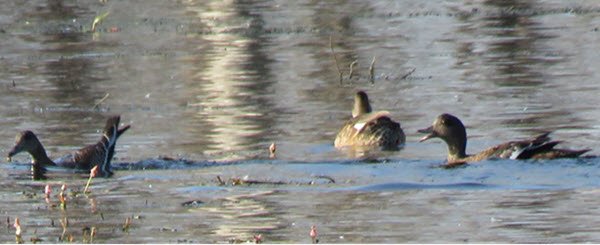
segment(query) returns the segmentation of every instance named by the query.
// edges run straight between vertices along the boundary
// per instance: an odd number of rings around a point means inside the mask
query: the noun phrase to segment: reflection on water
[[[484,33],[476,33],[479,35],[492,37],[486,43],[487,47],[483,55],[483,67],[489,68],[489,72],[482,78],[486,82],[494,82],[499,88],[485,94],[503,100],[518,97],[522,104],[499,113],[502,119],[501,123],[509,127],[521,128],[525,132],[535,130],[540,125],[551,125],[557,121],[562,121],[568,124],[579,121],[579,118],[574,118],[568,110],[552,106],[556,103],[552,97],[540,96],[535,95],[540,87],[548,86],[549,79],[543,71],[559,64],[565,58],[555,54],[553,50],[545,45],[546,40],[559,37],[557,35],[544,33],[544,29],[551,29],[555,27],[543,27],[543,23],[530,16],[525,16],[502,11],[499,15],[486,17],[482,19]],[[500,9],[511,7],[530,13],[535,7],[530,2],[512,1],[497,3],[490,2],[489,8]],[[546,128],[554,131],[559,126],[555,128]]]
[[[213,227],[212,232],[217,240],[220,238],[225,237],[235,240],[243,241],[253,236],[261,233],[274,239],[282,239],[284,236],[278,236],[276,231],[285,228],[285,222],[279,220],[280,212],[276,212],[277,204],[266,202],[260,196],[271,195],[275,193],[273,191],[253,193],[248,195],[231,196],[198,210],[206,212],[208,216],[214,216],[213,218],[221,221]]]
[[[194,122],[188,131],[201,142],[188,142],[190,151],[198,151],[198,145],[206,146],[200,152],[211,154],[217,152],[235,152],[257,148],[256,143],[262,145],[269,140],[270,129],[274,123],[269,113],[274,109],[272,103],[263,95],[272,93],[271,85],[273,81],[270,75],[269,59],[263,51],[270,41],[263,35],[261,16],[250,12],[253,7],[251,3],[225,2],[213,2],[203,6],[186,6],[187,12],[196,14],[197,21],[207,28],[219,34],[212,35],[189,35],[187,39],[191,45],[202,42],[202,49],[183,57],[184,62],[193,68],[186,72],[184,83],[191,88],[185,97],[192,98],[190,106],[198,108],[198,112],[190,116]]]
[[[394,1],[107,1],[37,1],[6,1],[0,9],[0,99],[0,137],[0,153],[5,154],[18,130],[30,129],[37,133],[52,158],[96,141],[106,116],[121,113],[123,123],[133,125],[116,146],[118,171],[114,178],[97,180],[97,197],[75,197],[67,213],[48,207],[39,197],[44,185],[24,178],[28,171],[27,164],[9,164],[2,168],[0,194],[7,202],[1,207],[9,217],[21,216],[28,237],[33,233],[51,243],[62,229],[56,221],[66,215],[73,223],[73,234],[80,237],[85,226],[100,226],[98,242],[218,242],[249,240],[254,234],[265,234],[267,242],[309,242],[308,229],[316,223],[323,242],[573,242],[598,241],[596,162],[594,158],[571,162],[515,164],[491,161],[481,165],[450,171],[433,167],[446,157],[442,142],[418,143],[417,129],[430,125],[435,116],[446,111],[461,118],[469,130],[470,153],[504,141],[528,137],[545,130],[556,130],[553,136],[568,148],[592,148],[591,154],[598,154],[599,78],[597,74],[598,18],[600,10],[594,1],[475,1],[452,2]],[[368,91],[374,109],[389,111],[407,133],[407,143],[401,151],[362,155],[339,151],[332,146],[337,131],[350,116],[353,95],[357,89]],[[330,175],[337,183],[318,182],[314,185],[216,187],[216,175],[282,180]],[[56,184],[68,181],[78,187],[85,181],[84,176],[52,172],[48,181]],[[96,16],[109,12],[96,33],[87,32]],[[141,214],[127,233],[120,228],[126,217]],[[193,208],[181,206],[182,202],[200,199],[205,205]],[[268,145],[277,143],[277,159],[268,159]],[[203,191],[181,193],[177,188],[198,187]],[[0,236],[1,241],[13,241],[11,229]],[[374,58],[374,83],[369,82],[369,67]],[[29,162],[28,155],[14,157],[19,163]],[[222,160],[231,160],[232,165],[214,166]],[[346,160],[359,156],[367,159],[359,162]],[[96,109],[92,109],[101,98],[109,95]],[[352,63],[354,75],[349,78]]]

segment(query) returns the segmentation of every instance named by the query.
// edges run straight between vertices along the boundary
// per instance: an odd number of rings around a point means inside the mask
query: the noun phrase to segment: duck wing
[[[381,146],[387,149],[396,149],[400,143],[404,143],[405,137],[399,123],[396,122],[389,118],[389,112],[385,111],[379,111],[370,113],[362,114],[347,121],[336,137],[335,144],[336,147],[351,146]]]
[[[562,141],[552,141],[549,135],[552,132],[546,132],[531,139],[518,141],[513,141],[498,145],[488,149],[474,156],[474,157],[484,159],[489,158],[522,159],[544,159],[567,158],[577,157],[590,150],[589,149],[579,150],[555,149],[554,147]]]
[[[523,149],[519,154],[515,155],[515,159],[545,159],[568,158],[575,158],[591,150],[589,149],[578,150],[562,149],[553,148],[562,141],[552,141],[549,136],[550,132],[548,132],[537,137],[527,145]]]
[[[351,120],[353,124],[353,128],[356,129],[356,132],[359,133],[363,131],[369,123],[375,122],[376,121],[380,118],[385,117],[387,117],[391,114],[387,111],[378,111],[376,112],[363,114],[354,118],[355,119]]]
[[[63,156],[55,160],[56,165],[61,167],[68,168],[85,170],[89,170],[94,167],[97,163],[101,161],[100,154],[102,148],[97,146],[99,145],[97,144],[86,146],[72,153]]]

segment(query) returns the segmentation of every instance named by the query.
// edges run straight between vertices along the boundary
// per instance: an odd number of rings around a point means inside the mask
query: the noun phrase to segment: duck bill
[[[427,134],[418,141],[421,142],[422,142],[427,140],[431,138],[437,137],[437,135],[433,129],[433,126],[430,126],[430,127],[423,129],[419,129],[418,132],[421,133]]]
[[[7,157],[7,161],[10,162],[13,156],[23,151],[23,148],[21,144],[16,144],[8,153]]]
[[[16,155],[19,151],[19,148],[18,150],[16,146],[12,148],[9,152],[7,156],[7,160],[9,163],[12,159],[12,156]]]

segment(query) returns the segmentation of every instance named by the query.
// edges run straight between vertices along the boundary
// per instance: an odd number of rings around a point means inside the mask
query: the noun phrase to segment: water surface
[[[401,1],[119,1],[8,1],[0,7],[0,130],[0,153],[6,155],[18,130],[33,129],[53,158],[95,142],[106,117],[115,114],[122,114],[122,122],[133,126],[118,142],[114,178],[94,180],[92,196],[74,196],[66,212],[43,201],[43,185],[68,183],[75,190],[84,188],[85,174],[52,170],[48,181],[31,181],[28,175],[29,156],[22,154],[0,168],[1,215],[22,220],[26,240],[35,236],[52,243],[63,233],[58,220],[68,216],[75,241],[81,241],[83,227],[98,227],[97,242],[230,242],[250,240],[254,234],[262,234],[267,242],[311,242],[307,234],[311,225],[317,225],[322,242],[424,243],[432,242],[598,242],[598,159],[520,162],[492,160],[452,171],[436,167],[445,159],[445,147],[438,139],[419,144],[417,129],[427,127],[439,113],[449,112],[464,120],[469,136],[468,152],[474,152],[505,141],[530,137],[549,129],[565,148],[591,148],[590,156],[599,154],[600,82],[595,70],[600,62],[598,55],[600,7],[595,1],[453,1],[445,2]],[[349,115],[355,91],[366,90],[375,109],[388,110],[407,132],[407,143],[401,151],[376,153],[366,161],[331,146],[336,133]],[[273,183],[235,186],[218,184],[217,175],[228,182],[235,178]],[[14,230],[8,224],[0,234],[0,241],[13,242]],[[95,17],[109,12],[95,32],[89,32]],[[269,159],[267,148],[274,141],[277,145],[277,159]],[[130,230],[121,229],[126,217],[134,217]],[[374,76],[371,83],[369,68],[374,59]],[[354,75],[349,79],[349,67],[355,60]],[[340,83],[338,65],[343,75]]]

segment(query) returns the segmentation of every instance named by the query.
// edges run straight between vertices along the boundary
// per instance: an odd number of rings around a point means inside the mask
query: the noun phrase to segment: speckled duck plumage
[[[27,130],[18,133],[16,137],[15,144],[8,154],[9,162],[11,157],[21,152],[28,152],[32,158],[34,178],[38,175],[42,175],[46,172],[45,167],[50,166],[56,166],[76,169],[89,170],[99,164],[100,176],[108,177],[113,174],[111,170],[111,161],[113,157],[117,139],[127,130],[130,128],[130,124],[119,129],[120,116],[111,116],[106,122],[101,139],[95,144],[86,146],[70,154],[64,156],[54,161],[48,157],[43,146],[37,137],[32,131]]]
[[[405,143],[405,136],[400,124],[392,120],[389,116],[389,112],[385,111],[377,111],[373,112],[369,102],[367,94],[362,91],[358,91],[355,96],[354,107],[352,113],[352,118],[346,122],[337,135],[334,144],[337,147],[360,146],[376,146],[386,150],[397,149],[399,145]]]
[[[455,116],[448,114],[442,114],[437,117],[432,126],[418,131],[427,135],[420,139],[421,142],[433,138],[439,138],[446,142],[448,149],[447,166],[452,166],[461,165],[466,163],[479,161],[492,158],[519,159],[544,159],[567,158],[575,158],[589,151],[589,149],[580,150],[558,149],[554,148],[560,141],[552,141],[549,136],[550,132],[539,135],[531,139],[507,142],[490,148],[473,155],[467,155],[465,151],[467,142],[466,130],[462,122]]]

